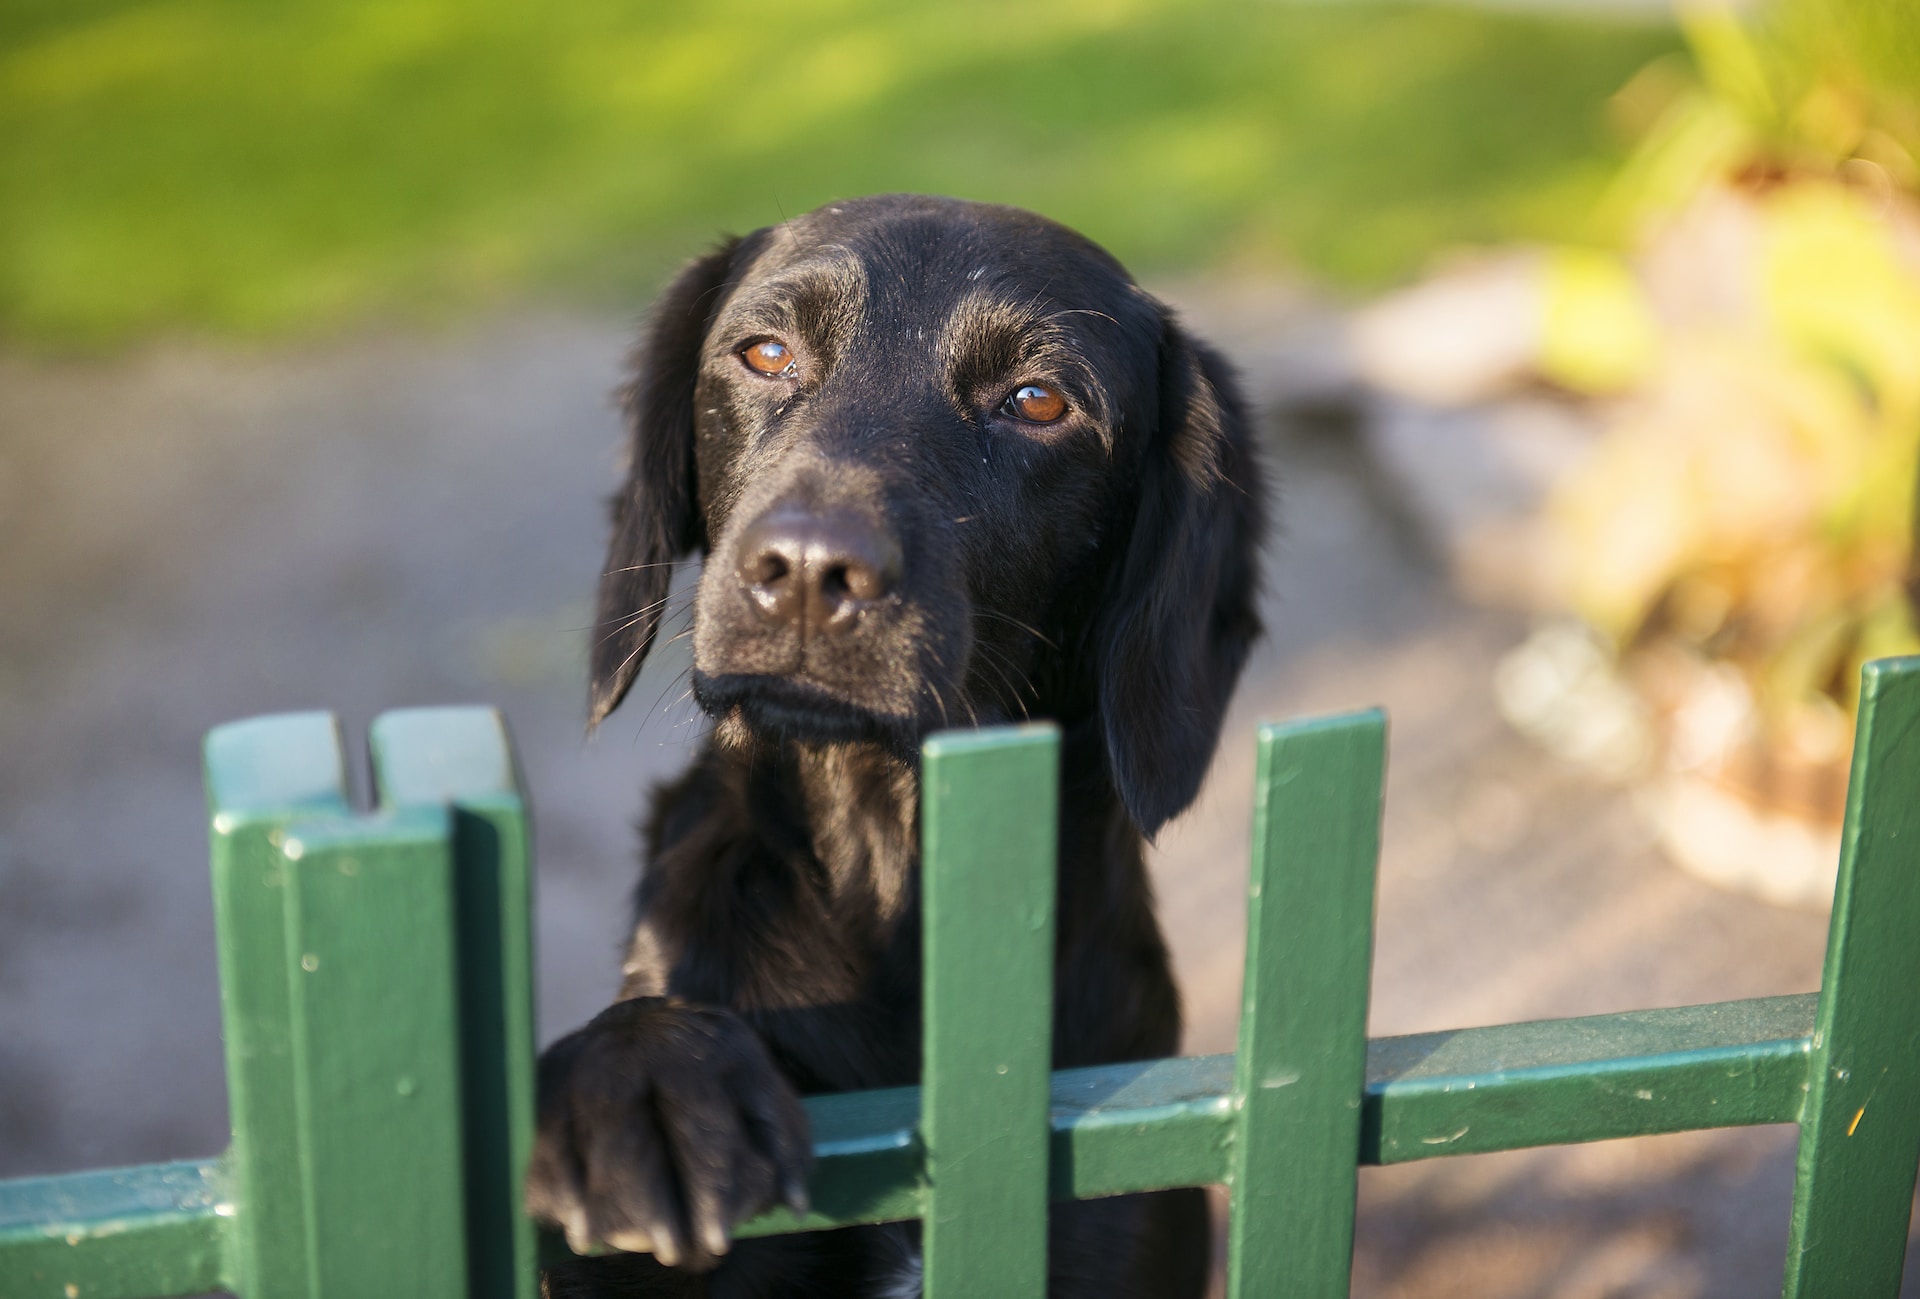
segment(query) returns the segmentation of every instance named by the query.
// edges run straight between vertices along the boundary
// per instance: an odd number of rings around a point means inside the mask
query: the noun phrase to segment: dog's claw
[[[538,1128],[526,1202],[537,1216],[559,1221],[574,1252],[585,1253],[600,1241],[626,1252],[650,1252],[661,1265],[702,1270],[730,1252],[732,1226],[780,1202],[806,1211],[805,1180],[810,1151],[805,1110],[750,1028],[727,1012],[647,997],[618,1004],[550,1049],[541,1060]]]
[[[657,1253],[654,1238],[646,1232],[629,1230],[609,1233],[604,1243],[620,1251],[639,1253]]]
[[[587,1226],[584,1211],[577,1211],[568,1215],[562,1220],[561,1225],[568,1248],[577,1255],[584,1255],[592,1250],[594,1243],[592,1235]]]

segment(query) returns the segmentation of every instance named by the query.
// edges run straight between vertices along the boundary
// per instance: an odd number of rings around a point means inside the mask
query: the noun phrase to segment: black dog
[[[596,723],[621,701],[653,640],[675,561],[697,550],[705,559],[693,613],[694,695],[715,724],[690,772],[657,792],[621,1000],[543,1056],[529,1210],[587,1239],[653,1251],[583,1260],[548,1272],[550,1295],[917,1295],[917,1227],[899,1225],[745,1241],[728,1251],[731,1226],[775,1202],[803,1205],[809,1143],[799,1095],[914,1083],[920,1059],[917,743],[932,729],[1035,717],[1055,718],[1064,730],[1054,1046],[1056,1068],[1164,1056],[1177,1050],[1181,1015],[1143,864],[1143,843],[1196,795],[1257,622],[1255,592],[1262,495],[1245,413],[1227,369],[1101,249],[1055,223],[1012,209],[909,195],[843,202],[733,242],[686,268],[654,309],[625,399],[634,445],[600,592],[590,711]],[[1051,1295],[1199,1296],[1211,1252],[1203,1193],[1178,1191],[1056,1206],[1050,1222]]]

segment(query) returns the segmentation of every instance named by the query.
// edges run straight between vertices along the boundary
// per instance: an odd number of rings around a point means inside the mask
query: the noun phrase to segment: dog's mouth
[[[874,740],[910,753],[919,735],[914,719],[881,713],[849,702],[816,685],[788,677],[747,673],[708,674],[697,670],[692,674],[692,694],[702,709],[718,721],[737,716],[751,731],[772,738],[820,742]]]

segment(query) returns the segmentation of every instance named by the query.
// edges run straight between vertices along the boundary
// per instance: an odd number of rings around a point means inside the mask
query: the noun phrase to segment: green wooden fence
[[[1231,1189],[1229,1295],[1297,1298],[1347,1293],[1359,1165],[1755,1123],[1799,1123],[1800,1147],[1784,1284],[1794,1299],[1890,1299],[1898,1293],[1920,1142],[1920,658],[1867,667],[1823,989],[1813,994],[1381,1039],[1365,1038],[1386,722],[1377,712],[1268,728],[1260,732],[1245,992],[1236,1054],[1048,1072],[1057,736],[1048,726],[937,736],[925,745],[926,1086],[809,1099],[818,1157],[808,1216],[776,1211],[744,1226],[744,1236],[922,1218],[929,1297],[1043,1294],[1046,1200],[1220,1183]],[[190,1295],[219,1287],[254,1297],[533,1296],[539,1240],[518,1211],[518,1173],[528,1146],[532,1062],[527,811],[503,728],[488,709],[391,712],[371,732],[378,810],[350,810],[338,727],[319,713],[238,722],[208,737],[207,770],[233,1145],[218,1159],[0,1182],[0,1294],[15,1299]]]

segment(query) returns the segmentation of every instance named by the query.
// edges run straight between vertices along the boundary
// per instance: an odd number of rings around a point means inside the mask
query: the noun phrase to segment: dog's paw
[[[733,1014],[657,997],[619,1002],[544,1052],[539,1065],[537,1130],[525,1188],[529,1214],[560,1225],[576,1253],[596,1242],[652,1254],[665,1265],[707,1269],[728,1249],[732,1227],[778,1202],[805,1213],[812,1148],[805,1110],[753,1031]]]

